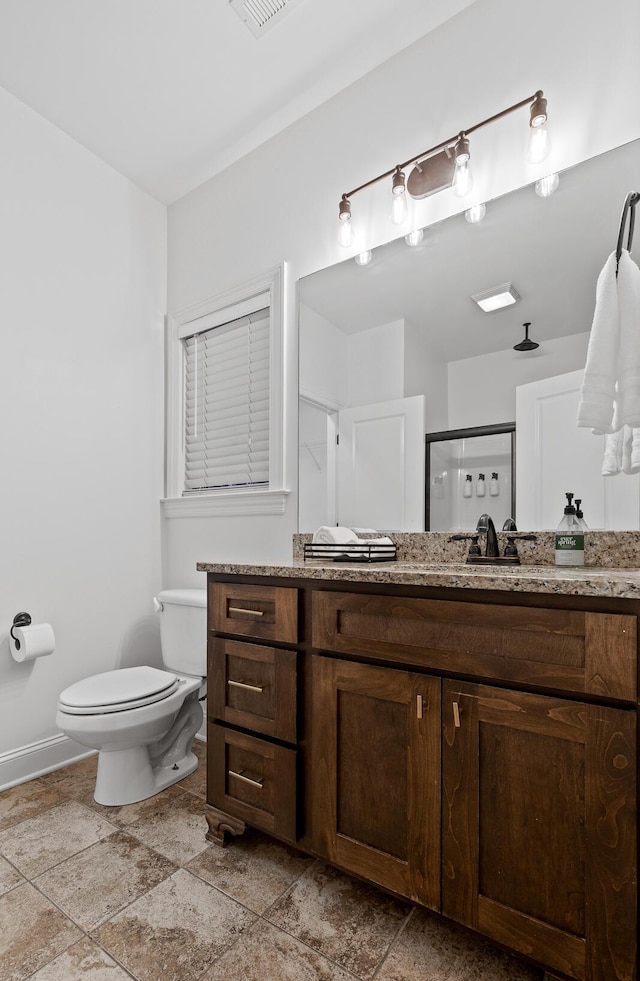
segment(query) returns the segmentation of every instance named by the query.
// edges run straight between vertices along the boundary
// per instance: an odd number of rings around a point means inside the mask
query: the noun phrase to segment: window
[[[286,494],[283,483],[283,289],[284,267],[239,288],[175,314],[169,321],[167,443],[167,497],[163,503],[167,516],[219,514],[283,513]]]

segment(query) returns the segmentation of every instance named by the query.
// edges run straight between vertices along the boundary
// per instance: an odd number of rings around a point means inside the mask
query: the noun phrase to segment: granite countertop
[[[563,595],[640,599],[640,568],[610,568],[587,566],[575,568],[562,568],[549,565],[523,565],[515,567],[469,566],[462,563],[446,563],[401,561],[369,563],[345,563],[295,560],[287,564],[235,564],[199,562],[196,569],[202,572],[283,578],[316,579],[351,582],[495,590]]]

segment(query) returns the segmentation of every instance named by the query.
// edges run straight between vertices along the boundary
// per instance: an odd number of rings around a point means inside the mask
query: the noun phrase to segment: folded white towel
[[[596,433],[609,433],[613,431],[614,402],[616,391],[620,332],[616,275],[616,257],[614,251],[608,258],[598,278],[596,289],[596,301],[587,354],[586,364],[578,408],[578,426],[590,428]]]
[[[312,542],[322,544],[349,544],[358,541],[358,537],[352,529],[340,526],[322,526],[316,530],[313,536]]]
[[[617,407],[617,416],[619,424],[634,427],[640,427],[640,270],[629,254],[628,250],[622,250],[618,268],[617,286],[619,319],[619,346],[616,399]]]

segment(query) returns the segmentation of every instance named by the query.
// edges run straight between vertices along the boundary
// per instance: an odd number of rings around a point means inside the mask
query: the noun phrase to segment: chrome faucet
[[[482,533],[486,533],[486,541],[485,556],[488,558],[494,558],[499,556],[499,549],[496,531],[493,520],[489,515],[485,513],[480,516],[477,523],[476,530]]]

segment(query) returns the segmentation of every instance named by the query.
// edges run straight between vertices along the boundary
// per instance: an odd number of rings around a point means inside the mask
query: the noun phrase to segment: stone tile
[[[264,915],[269,921],[363,979],[371,978],[410,911],[410,906],[318,862]]]
[[[174,864],[136,839],[121,831],[117,832],[57,865],[34,880],[34,884],[58,906],[76,923],[88,932],[127,906],[176,871]]]
[[[25,881],[24,877],[7,861],[0,856],[0,895],[2,895]]]
[[[139,807],[137,819],[126,825],[127,831],[178,865],[184,865],[209,846],[206,837],[208,828],[204,815],[205,802],[188,793],[178,797],[174,796],[166,797],[157,796],[146,801]]]
[[[214,960],[235,943],[238,938],[256,917],[237,903],[185,870],[181,869],[100,927],[94,934],[95,939],[139,981],[190,981],[201,976]]]
[[[247,831],[226,848],[212,844],[189,863],[189,870],[255,912],[261,914],[269,907],[313,864],[314,860],[251,829]]]
[[[264,921],[260,921],[237,941],[233,948],[224,954],[202,977],[200,981],[296,981],[354,981],[353,976],[308,947]]]
[[[0,833],[0,852],[28,878],[34,877],[112,833],[116,829],[98,815],[74,801],[67,801]]]
[[[423,981],[427,978],[431,981],[542,981],[543,971],[518,961],[508,954],[493,947],[452,924],[441,921],[427,911],[416,907],[406,927],[394,943],[388,956],[376,977],[376,981]]]
[[[75,944],[31,977],[29,981],[131,981],[131,977],[88,937]]]
[[[76,799],[97,812],[114,825],[122,829],[126,829],[130,825],[136,822],[148,812],[154,810],[160,803],[183,795],[184,791],[177,784],[170,787],[151,798],[125,805],[106,806],[94,801],[95,780],[92,785],[76,795]]]
[[[97,772],[98,753],[94,753],[76,762],[42,776],[42,781],[48,784],[57,784],[62,780],[69,781],[70,778],[80,779],[88,774],[93,774],[94,778]]]
[[[206,743],[200,740],[194,740],[192,750],[198,759],[199,762],[198,767],[192,774],[180,781],[176,786],[180,787],[183,791],[188,791],[206,799],[207,762],[206,759]]]
[[[46,809],[62,802],[65,798],[55,786],[49,786],[41,779],[36,779],[27,783],[13,787],[0,793],[0,830],[3,830],[37,814]]]
[[[25,883],[0,897],[0,977],[5,981],[23,981],[81,938],[82,932],[58,910],[29,883]]]

